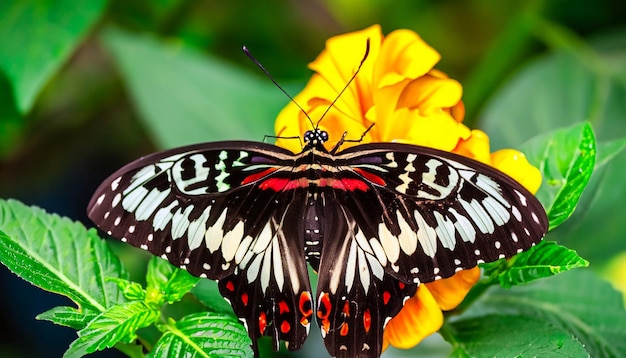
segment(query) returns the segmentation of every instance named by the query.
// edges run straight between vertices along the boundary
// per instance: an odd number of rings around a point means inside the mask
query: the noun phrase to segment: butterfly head
[[[307,147],[317,147],[328,141],[329,137],[328,132],[318,129],[312,130],[307,130],[304,134],[303,139]]]

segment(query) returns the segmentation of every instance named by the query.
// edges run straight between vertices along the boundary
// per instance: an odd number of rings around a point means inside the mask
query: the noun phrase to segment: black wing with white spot
[[[234,310],[244,321],[255,344],[258,337],[264,335],[272,336],[277,344],[279,339],[290,342],[293,349],[299,348],[307,337],[313,304],[302,242],[285,223],[303,215],[304,201],[298,206],[294,191],[275,190],[286,184],[293,171],[294,154],[271,145],[248,142],[224,142],[190,146],[153,154],[133,162],[116,172],[99,187],[88,206],[88,215],[101,229],[111,235],[163,258],[197,276],[220,280],[220,290],[231,302]]]
[[[346,167],[368,184],[368,189],[346,197],[344,205],[352,214],[362,234],[356,238],[360,248],[375,255],[388,273],[406,282],[422,283],[452,276],[457,271],[502,258],[508,258],[537,244],[547,232],[548,222],[544,209],[537,199],[517,182],[501,172],[481,163],[447,152],[403,144],[382,143],[357,146],[339,153],[336,158],[337,165]]]

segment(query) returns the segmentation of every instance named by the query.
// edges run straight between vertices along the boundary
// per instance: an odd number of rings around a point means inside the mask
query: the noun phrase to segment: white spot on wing
[[[345,275],[344,283],[348,292],[351,292],[354,281],[356,268],[356,262],[357,258],[356,251],[357,246],[354,241],[351,241],[349,251],[348,258],[346,262]]]
[[[383,248],[378,240],[374,238],[371,238],[369,242],[376,257],[382,266],[386,266],[387,264],[387,258],[385,254],[385,252]]]
[[[401,248],[403,252],[407,255],[412,255],[415,251],[417,247],[417,235],[412,229],[406,221],[403,216],[399,211],[396,211],[398,222],[399,227],[401,231],[398,237],[398,241]],[[382,222],[379,226],[379,235],[382,237],[383,228],[387,236],[392,234],[387,230],[385,225]]]
[[[442,246],[453,251],[456,243],[455,233],[455,229],[454,225],[448,218],[443,216],[439,211],[434,211],[433,214],[437,222],[437,226],[435,229],[442,244]]]
[[[154,189],[150,191],[137,208],[135,212],[136,219],[140,221],[146,220],[153,215],[155,210],[158,208],[171,192],[171,188],[168,188],[164,191],[159,191],[158,189]]]
[[[232,261],[243,238],[244,234],[244,225],[243,221],[239,221],[235,227],[230,231],[226,233],[222,241],[222,253],[223,257],[226,262]]]
[[[419,211],[415,210],[414,215],[418,228],[417,236],[423,251],[428,257],[434,258],[437,248],[437,236],[435,231],[432,227],[427,224]]]
[[[471,222],[463,215],[457,212],[454,208],[450,208],[449,211],[456,219],[454,225],[456,229],[459,233],[463,241],[473,243],[476,237],[476,232]]]
[[[185,233],[189,225],[188,217],[191,213],[194,207],[191,205],[184,209],[180,208],[173,214],[172,219],[171,234],[173,239],[175,240],[182,237]]]
[[[205,242],[207,247],[211,253],[215,252],[220,246],[222,242],[223,234],[223,226],[226,216],[227,210],[223,210],[219,217],[212,226],[208,228],[205,234]]]
[[[153,219],[153,226],[155,230],[164,230],[165,228],[171,220],[173,216],[172,209],[178,206],[178,202],[179,201],[175,200],[166,207],[163,207],[158,210]],[[172,226],[177,225],[174,222]]]
[[[269,221],[264,227],[258,237],[252,249],[255,253],[259,253],[265,251],[268,246],[269,245],[273,235],[272,236],[272,232]]]
[[[111,182],[111,190],[113,191],[117,190],[118,187],[121,179],[121,177],[118,177],[118,178]]]
[[[200,246],[204,238],[206,231],[206,223],[208,219],[210,212],[211,207],[209,205],[202,213],[197,219],[189,223],[188,230],[188,245],[190,250],[193,251]]]
[[[516,206],[512,206],[511,209],[512,212],[517,221],[520,222],[522,221],[522,217],[520,212],[518,208]]]

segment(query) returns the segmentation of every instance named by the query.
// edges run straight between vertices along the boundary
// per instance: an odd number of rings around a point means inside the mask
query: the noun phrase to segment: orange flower
[[[517,180],[532,192],[536,192],[541,182],[541,172],[528,163],[522,153],[508,149],[490,153],[488,136],[484,132],[470,129],[462,123],[464,115],[461,84],[434,68],[440,58],[439,54],[411,30],[397,30],[384,37],[379,26],[375,25],[363,30],[334,37],[326,41],[326,48],[309,66],[315,73],[305,88],[295,99],[314,121],[320,120],[318,127],[328,132],[331,140],[325,144],[329,150],[346,131],[349,138],[357,139],[374,123],[374,127],[363,137],[363,142],[403,142],[457,153],[495,167]],[[452,277],[421,285],[414,297],[408,300],[401,312],[387,324],[383,337],[385,349],[389,344],[401,348],[414,347],[425,337],[439,330],[443,322],[443,310],[451,310],[461,302],[480,276],[478,267],[458,272]],[[278,116],[275,126],[277,137],[297,137],[313,127],[311,122],[294,103],[290,103]],[[371,41],[369,54],[356,79],[329,110],[331,104],[353,75],[364,54],[367,38]],[[297,152],[301,150],[297,141],[279,138],[276,144]],[[346,141],[342,148],[355,144]]]

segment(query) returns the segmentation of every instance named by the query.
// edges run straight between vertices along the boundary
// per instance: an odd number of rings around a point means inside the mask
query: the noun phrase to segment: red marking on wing
[[[247,306],[249,299],[249,298],[248,294],[244,292],[241,296],[242,304],[243,302],[244,306]]]
[[[261,312],[259,315],[259,320],[258,318],[259,324],[259,330],[261,334],[263,334],[266,328],[267,323],[266,316],[265,312]]]
[[[305,291],[301,293],[299,301],[299,309],[303,316],[300,320],[300,323],[304,326],[308,325],[310,321],[309,322],[309,318],[312,314],[312,307],[311,298],[309,293]]]
[[[366,333],[368,333],[371,327],[371,318],[370,311],[371,310],[367,309],[364,311],[363,318],[363,325]]]
[[[289,332],[291,327],[290,326],[289,322],[285,321],[283,321],[280,328],[282,333],[286,334],[287,333]]]
[[[405,285],[403,282],[398,282],[399,287],[400,289],[404,289]]]
[[[386,305],[389,301],[391,296],[389,292],[385,291],[383,294],[383,303]]]
[[[355,190],[367,191],[369,188],[367,184],[361,180],[359,179],[347,178],[343,178],[342,177],[341,182],[346,189],[350,191],[357,191]]]
[[[225,287],[230,291],[234,291],[234,285],[232,281],[229,281],[227,282]]]
[[[241,185],[244,185],[257,180],[274,172],[278,168],[269,168],[259,173],[253,174],[245,178],[241,183]]]
[[[317,315],[320,319],[322,324],[320,328],[323,334],[324,335],[328,333],[330,329],[330,321],[328,318],[330,314],[332,307],[328,293],[322,293],[319,299],[318,306]]]
[[[263,190],[267,189],[271,189],[277,192],[283,190],[287,184],[288,184],[289,180],[288,178],[269,178],[259,184],[259,188]]]
[[[363,177],[369,181],[381,186],[386,186],[386,182],[380,177],[376,175],[361,168],[354,168],[353,170]]]
[[[349,325],[346,323],[345,323],[341,325],[340,334],[342,336],[347,336],[349,329]]]
[[[345,316],[349,317],[350,315],[350,306],[348,301],[345,301],[345,303],[342,312]]]
[[[289,307],[285,301],[281,301],[279,304],[279,313],[282,314],[286,312],[290,312],[290,311]]]

